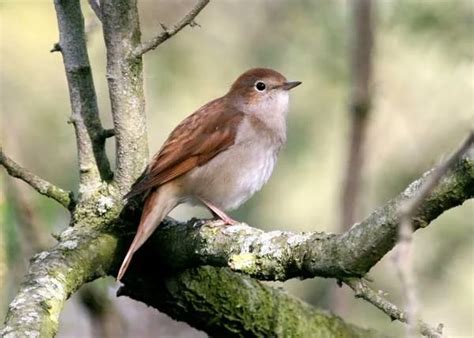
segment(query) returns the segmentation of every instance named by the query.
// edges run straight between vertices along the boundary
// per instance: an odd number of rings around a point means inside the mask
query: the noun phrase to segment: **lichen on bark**
[[[148,243],[138,252],[126,277],[122,292],[215,335],[236,336],[270,336],[367,337],[380,335],[346,323],[342,319],[311,307],[277,289],[273,289],[243,274],[263,280],[283,280],[295,277],[303,278],[316,276],[340,278],[363,276],[395,245],[399,220],[398,209],[401,202],[412,197],[426,177],[413,183],[400,195],[343,234],[265,232],[243,224],[225,227],[216,223],[197,220],[181,223],[167,219]],[[122,197],[144,169],[148,159],[141,56],[134,54],[140,47],[140,30],[136,0],[104,0],[100,2],[101,16],[107,55],[107,77],[116,139],[117,171],[113,181],[103,147],[106,133],[100,125],[90,67],[85,46],[83,21],[79,0],[55,0],[61,35],[60,41],[71,98],[72,118],[77,134],[81,182],[77,204],[71,204],[67,193],[59,189],[57,200],[72,210],[71,226],[60,235],[56,246],[35,256],[15,298],[12,302],[1,334],[8,336],[53,336],[57,331],[59,314],[67,298],[87,282],[108,275],[114,276],[134,233],[139,217],[134,200],[125,205]],[[446,210],[474,196],[473,152],[462,159],[418,210],[413,223],[418,227],[425,226]]]

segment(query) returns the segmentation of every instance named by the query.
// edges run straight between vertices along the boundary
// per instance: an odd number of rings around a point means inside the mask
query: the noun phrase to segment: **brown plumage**
[[[160,150],[153,158],[143,178],[134,185],[126,198],[146,193],[144,206],[138,230],[119,271],[117,279],[121,279],[136,251],[153,232],[162,220],[177,204],[184,203],[203,204],[228,225],[234,222],[223,210],[234,209],[251,197],[269,178],[276,160],[276,156],[286,138],[286,113],[288,109],[288,90],[300,84],[300,82],[289,82],[278,72],[263,68],[248,70],[236,80],[227,94],[206,104],[179,124],[170,135]]]
[[[243,113],[235,109],[228,109],[225,97],[210,102],[199,109],[180,123],[171,134],[160,150],[154,157],[145,176],[133,186],[131,191],[127,194],[126,199],[135,196],[155,187],[166,183],[182,175],[190,170],[207,162],[220,152],[226,149],[233,144],[238,124],[243,117]]]

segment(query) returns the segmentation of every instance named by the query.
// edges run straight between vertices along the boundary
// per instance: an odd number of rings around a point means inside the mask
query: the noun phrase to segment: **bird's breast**
[[[236,208],[246,201],[266,183],[270,177],[277,160],[277,156],[281,146],[281,142],[276,142],[270,135],[262,134],[251,125],[246,122],[241,127],[250,129],[239,130],[234,145],[216,156],[205,164],[192,170],[184,178],[186,186],[191,187],[187,195],[200,197],[225,210],[231,210]]]

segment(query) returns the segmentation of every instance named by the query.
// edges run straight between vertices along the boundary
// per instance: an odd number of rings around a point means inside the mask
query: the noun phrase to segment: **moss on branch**
[[[131,276],[125,280],[126,285],[119,290],[119,294],[126,295],[152,306],[168,314],[174,318],[188,323],[212,336],[223,337],[358,337],[380,337],[384,335],[349,324],[338,317],[325,311],[317,310],[284,292],[262,284],[244,275],[233,273],[229,269],[206,266],[190,269],[173,276],[157,280],[145,271]]]
[[[229,227],[195,220],[182,224],[167,220],[144,249],[139,251],[126,277],[127,282],[136,283],[135,279],[143,281],[142,289],[154,290],[161,284],[163,294],[168,293],[166,304],[158,301],[151,305],[200,327],[234,333],[242,319],[234,314],[229,314],[230,323],[219,327],[218,323],[194,322],[190,314],[186,314],[177,300],[188,295],[181,295],[178,289],[189,290],[189,299],[181,299],[186,305],[185,309],[195,311],[201,309],[203,318],[220,318],[217,313],[225,313],[229,310],[225,298],[219,299],[220,294],[229,296],[238,289],[241,293],[236,296],[242,311],[253,308],[255,287],[243,288],[246,284],[256,282],[223,269],[195,268],[201,265],[229,266],[261,279],[285,279],[297,276],[305,277],[314,276],[334,277],[363,275],[395,244],[398,220],[397,204],[414,195],[427,175],[413,183],[399,196],[374,212],[363,222],[352,227],[347,233],[340,235],[329,235],[318,233],[265,232],[242,224]],[[3,334],[21,336],[28,332],[51,336],[57,329],[57,322],[60,310],[68,296],[86,282],[105,275],[114,275],[133,234],[133,226],[138,220],[137,210],[122,211],[122,205],[117,202],[117,190],[107,189],[88,204],[82,203],[77,206],[73,216],[74,228],[67,229],[61,236],[59,244],[51,250],[40,254],[33,259],[25,280],[10,307]],[[425,226],[444,211],[461,204],[474,195],[474,162],[472,157],[461,159],[418,210],[415,220],[416,227]],[[260,289],[261,293],[269,292],[272,297],[262,298],[260,306],[272,306],[276,309],[295,306],[297,301],[277,295],[266,289]],[[146,299],[130,283],[126,289],[128,294],[135,292],[136,298]],[[109,198],[116,203],[105,211],[104,198]],[[269,317],[282,323],[278,316],[287,314],[283,312]],[[315,310],[300,304],[299,311],[305,308],[312,314]],[[303,320],[299,324],[302,330],[308,324]],[[153,270],[149,268],[149,261],[154,262]],[[164,272],[172,276],[163,280]],[[187,268],[194,270],[177,272]]]
[[[116,237],[89,228],[84,225],[69,229],[62,233],[59,244],[49,251],[41,252],[32,258],[29,270],[14,299],[10,304],[4,327],[0,332],[1,337],[52,337],[57,333],[59,316],[66,300],[81,286],[90,281],[103,276],[109,271],[118,242]]]

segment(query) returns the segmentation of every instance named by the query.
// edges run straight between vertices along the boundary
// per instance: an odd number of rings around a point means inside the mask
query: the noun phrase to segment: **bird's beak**
[[[285,90],[289,90],[301,84],[303,82],[299,81],[286,81],[288,82],[284,82],[281,86],[281,88]]]

